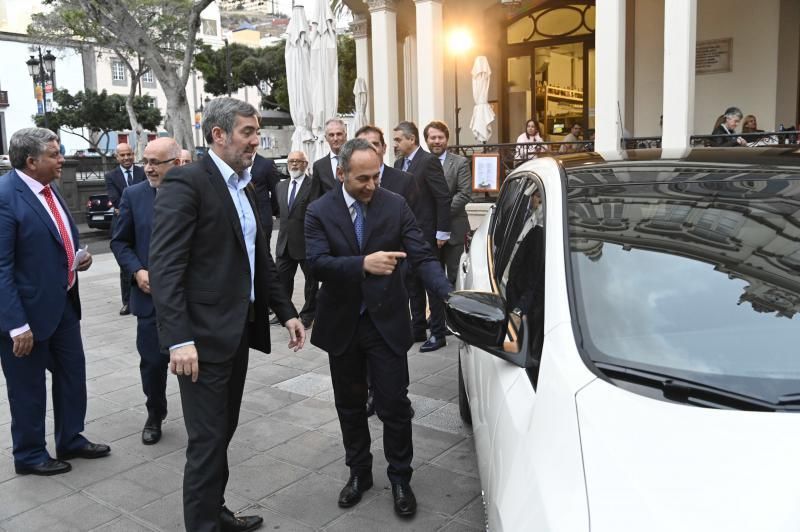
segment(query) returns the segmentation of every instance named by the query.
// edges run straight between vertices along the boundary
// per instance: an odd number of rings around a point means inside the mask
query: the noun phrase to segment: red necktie
[[[68,287],[73,285],[75,274],[73,267],[75,257],[75,253],[70,235],[58,210],[49,184],[43,188],[42,193],[52,214],[55,221],[64,246],[65,252],[67,258],[68,274]]]

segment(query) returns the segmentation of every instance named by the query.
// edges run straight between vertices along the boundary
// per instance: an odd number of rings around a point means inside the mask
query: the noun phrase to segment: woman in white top
[[[522,160],[531,159],[537,157],[540,153],[548,151],[547,145],[540,144],[544,141],[540,134],[540,129],[538,124],[535,119],[531,119],[526,122],[525,132],[519,135],[516,141],[517,146],[515,158]]]

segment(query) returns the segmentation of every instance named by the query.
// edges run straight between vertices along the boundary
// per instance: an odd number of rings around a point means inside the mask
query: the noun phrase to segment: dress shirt
[[[120,164],[120,169],[122,172],[124,182],[126,187],[132,185],[133,183],[134,176],[133,171],[134,167],[132,164],[131,167],[127,169],[121,165]],[[128,172],[130,172],[130,184],[128,181]]]
[[[443,167],[443,165],[444,165],[447,153],[447,151],[444,151],[438,158]]]
[[[44,185],[17,169],[17,174],[29,188],[42,205],[53,223],[54,227],[58,227],[54,216],[43,194]],[[72,239],[71,228],[69,221],[70,219],[57,197],[55,197],[55,204],[61,218],[70,234],[68,238]],[[29,324],[27,323],[22,326],[11,330],[9,334],[12,338],[30,330]],[[74,243],[71,241],[65,245],[70,245],[74,247]],[[68,288],[69,290],[74,286],[75,280]],[[75,279],[78,279],[76,274]]]
[[[343,186],[342,188],[343,196],[345,200],[351,218],[351,222],[355,221],[356,214],[356,210],[354,205],[357,200],[350,195]],[[364,221],[366,222],[367,211],[367,206],[365,203],[364,208]]]
[[[287,206],[291,197],[292,183],[296,182],[295,194],[295,198],[300,189],[305,178],[305,174],[303,174],[297,178],[290,178],[289,186],[287,188]]]
[[[338,159],[338,155],[333,153],[334,152],[330,152],[329,155],[332,170],[334,178],[334,181],[338,179],[337,175]]]

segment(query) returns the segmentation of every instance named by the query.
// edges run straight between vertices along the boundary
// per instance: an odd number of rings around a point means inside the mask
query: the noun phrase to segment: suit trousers
[[[80,324],[76,310],[72,302],[67,300],[61,320],[52,336],[43,340],[35,340],[32,352],[25,357],[14,357],[13,352],[13,341],[8,337],[0,337],[0,359],[5,377],[11,415],[11,430],[15,465],[30,466],[46,461],[50,456],[46,450],[45,431],[45,415],[47,407],[45,370],[51,371],[52,385],[53,415],[55,423],[55,439],[57,452],[71,451],[84,446],[88,441],[80,434],[83,430],[87,404],[85,359],[80,332]]]
[[[384,427],[383,440],[385,457],[388,463],[387,473],[391,482],[408,482],[412,474],[411,460],[413,456],[412,433],[412,411],[407,389],[409,381],[407,356],[399,356],[392,351],[373,323],[370,314],[366,312],[360,316],[355,336],[346,351],[338,356],[329,356],[336,409],[339,419],[345,450],[345,460],[352,473],[371,472],[372,465],[371,440],[365,406],[367,395],[367,370],[371,377],[371,385],[374,391],[375,410]]]
[[[160,348],[157,329],[155,312],[151,316],[137,318],[137,347],[140,357],[139,365],[143,391],[146,397],[146,407],[149,415],[156,416],[160,419],[166,415],[167,409],[166,389],[169,360],[169,355]]]
[[[427,327],[426,321],[426,291],[422,281],[413,270],[410,270],[407,279],[407,290],[408,290],[412,324],[412,329],[415,336],[424,334]],[[430,328],[431,336],[438,338],[444,338],[446,330],[444,302],[432,292],[427,292],[427,304],[430,308]],[[434,256],[440,257],[440,251],[435,241],[429,242]]]
[[[197,382],[191,382],[191,376],[178,376],[185,425],[188,437],[183,487],[184,521],[186,530],[194,532],[220,532],[219,516],[224,500],[224,494],[229,475],[227,449],[237,427],[249,357],[248,332],[245,328],[240,343],[233,357],[222,363],[200,362]]]
[[[290,299],[293,295],[295,274],[299,265],[305,277],[304,298],[304,303],[299,315],[303,322],[309,321],[313,321],[316,311],[316,300],[318,289],[318,283],[314,278],[311,269],[306,260],[296,260],[287,255],[276,257],[276,268],[278,272],[279,278],[286,291]]]
[[[440,250],[441,261],[447,277],[451,284],[454,286],[458,275],[458,270],[461,256],[464,250],[464,246],[463,241],[455,246],[448,241]]]

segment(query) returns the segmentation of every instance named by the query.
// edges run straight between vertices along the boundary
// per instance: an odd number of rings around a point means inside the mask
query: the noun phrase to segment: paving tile
[[[162,438],[156,445],[144,445],[141,440],[141,431],[121,439],[114,441],[114,447],[145,458],[149,460],[155,460],[174,451],[185,448],[187,444],[187,438],[185,428],[182,420],[175,422],[171,422],[167,421],[162,424]]]
[[[150,527],[148,527],[128,517],[124,516],[93,529],[91,532],[151,532],[157,529]]]
[[[270,387],[265,387],[257,390],[244,396],[242,401],[241,410],[251,411],[260,414],[268,414],[278,410],[290,404],[306,399],[306,397],[298,394],[294,394],[289,392]]]
[[[250,500],[259,500],[293,483],[309,474],[308,470],[272,458],[264,454],[260,454],[231,468],[228,486],[228,490]]]
[[[477,525],[462,522],[454,519],[448,523],[442,528],[441,527],[440,532],[480,532],[486,530]]]
[[[460,512],[457,514],[456,519],[462,522],[468,523],[480,529],[484,529],[485,527],[486,518],[483,500],[482,496],[479,495]]]
[[[268,454],[273,457],[309,469],[317,470],[336,460],[344,461],[344,449],[340,438],[332,437],[318,431],[309,431],[269,450]]]
[[[136,511],[133,515],[140,519],[152,527],[160,531],[169,532],[182,532],[184,529],[182,498],[182,491],[178,490]]]
[[[464,436],[447,432],[432,428],[415,424],[412,427],[412,439],[414,447],[414,455],[416,460],[428,461],[440,455],[460,442],[464,440]]]
[[[467,436],[471,434],[471,428],[463,423],[458,412],[458,405],[453,403],[448,403],[424,417],[415,418],[414,422],[417,424],[456,434]]]
[[[140,433],[146,419],[142,413],[131,410],[125,410],[106,416],[85,424],[85,430],[97,439],[106,442],[113,442],[117,440],[133,434]]]
[[[311,372],[303,374],[276,384],[273,387],[290,392],[299,394],[311,397],[326,391],[332,390],[332,383],[329,376],[322,375]]]
[[[91,396],[87,398],[87,412],[85,418],[86,423],[121,411],[125,409],[125,407],[109,401],[102,397]]]
[[[101,397],[106,400],[113,402],[127,409],[137,408],[144,409],[146,398],[144,394],[140,382],[132,385],[127,386],[111,391],[104,393]]]
[[[70,493],[71,489],[60,482],[54,481],[52,477],[18,476],[0,484],[0,521],[29,510],[47,502]]]
[[[332,403],[321,401],[313,398],[309,398],[304,400],[282,408],[271,415],[270,418],[280,420],[313,429],[325,424],[337,418],[336,410]]]
[[[324,365],[328,364],[327,358],[319,357],[318,359],[310,360],[292,355],[287,355],[274,361],[275,364],[284,366],[304,371],[305,372],[311,371]]]
[[[422,382],[414,382],[409,385],[409,392],[422,396],[441,400],[445,402],[453,401],[458,395],[457,383],[454,385],[443,386],[439,385],[433,385]]]
[[[414,419],[419,419],[446,405],[446,401],[421,395],[414,393],[409,393],[408,396],[415,411]],[[409,387],[409,391],[411,391],[411,387]]]
[[[411,484],[417,496],[419,503],[428,510],[451,516],[455,516],[460,511],[480,493],[480,483],[478,479],[452,472],[442,468],[430,465],[421,468],[414,473]]]
[[[246,446],[258,451],[264,451],[289,440],[306,431],[308,429],[271,418],[259,418],[244,425],[239,426],[233,438],[233,442]]]
[[[271,362],[267,362],[254,368],[248,368],[247,381],[250,382],[254,381],[266,385],[272,385],[295,377],[304,373],[303,371],[285,366],[275,364]]]
[[[415,382],[446,369],[454,367],[453,361],[443,357],[433,354],[416,354],[408,356],[409,373],[410,381]]]
[[[102,395],[106,393],[118,390],[126,387],[140,384],[141,378],[138,368],[129,368],[118,371],[109,375],[105,375],[101,378],[87,380],[87,391],[92,394],[97,395]]]
[[[396,516],[393,509],[393,501],[390,490],[386,489],[377,497],[368,501],[363,501],[356,506],[356,510],[343,516],[327,526],[324,531],[329,532],[429,532],[440,529],[448,519],[430,511],[425,508],[419,507],[415,516],[409,519]]]
[[[116,448],[112,445],[111,455],[98,459],[78,459],[70,460],[72,471],[59,477],[59,481],[70,487],[80,489],[130,469],[145,462],[144,458]]]
[[[181,488],[182,480],[175,472],[153,463],[146,463],[87,487],[84,491],[99,500],[128,512],[132,512],[144,506]]]
[[[469,438],[461,442],[452,448],[436,458],[431,462],[436,466],[479,479],[479,472],[475,452],[473,439]]]
[[[9,530],[24,531],[72,532],[76,530],[87,530],[109,522],[117,518],[121,514],[105,506],[100,504],[81,493],[74,493],[64,498],[58,499],[38,508],[33,509],[19,515],[3,523],[3,527]]]
[[[262,500],[261,504],[308,525],[315,527],[320,527],[345,514],[347,510],[339,508],[337,504],[338,494],[342,487],[341,483],[324,475],[311,474],[270,496]],[[365,492],[361,503],[375,496],[375,489]],[[312,505],[308,503],[314,501]]]

